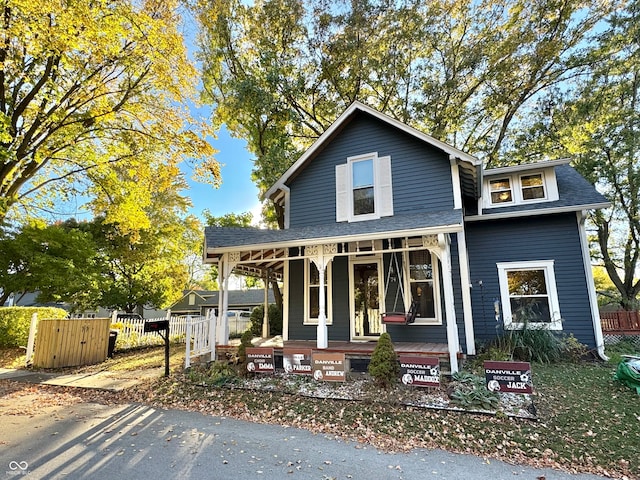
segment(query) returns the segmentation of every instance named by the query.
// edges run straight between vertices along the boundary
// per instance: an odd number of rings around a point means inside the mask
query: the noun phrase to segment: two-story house
[[[326,349],[339,342],[354,344],[375,341],[382,332],[388,332],[396,345],[438,345],[449,357],[452,371],[457,371],[459,355],[475,355],[477,342],[493,338],[505,329],[520,328],[526,323],[573,334],[581,342],[603,354],[603,345],[584,223],[587,210],[608,207],[608,202],[564,160],[484,170],[480,160],[368,107],[356,102],[302,155],[264,195],[284,210],[284,230],[207,227],[203,260],[218,264],[223,286],[229,273],[257,272],[283,282],[283,342],[312,341],[316,349]],[[414,315],[407,324],[405,314],[414,303]]]

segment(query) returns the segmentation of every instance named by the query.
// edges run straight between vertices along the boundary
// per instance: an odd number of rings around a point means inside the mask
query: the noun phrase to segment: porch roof
[[[240,252],[243,265],[235,267],[236,273],[258,274],[266,269],[276,272],[281,270],[283,261],[287,256],[286,248],[333,243],[339,243],[453,232],[462,229],[463,216],[461,210],[448,210],[384,217],[379,219],[359,222],[346,222],[291,228],[282,230],[264,229],[249,227],[205,227],[204,263],[216,263],[223,253]]]
[[[279,230],[248,227],[205,227],[205,252],[243,250],[247,248],[286,247],[302,245],[351,241],[355,241],[362,236],[383,238],[403,236],[413,231],[423,231],[427,229],[445,229],[451,232],[462,225],[462,210],[448,210],[444,211],[391,216],[373,220],[358,222],[344,222]]]

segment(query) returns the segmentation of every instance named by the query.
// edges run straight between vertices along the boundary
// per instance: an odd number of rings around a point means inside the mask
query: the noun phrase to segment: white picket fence
[[[212,359],[215,355],[216,316],[211,310],[208,316],[169,316],[169,338],[172,343],[186,343],[185,367],[189,367],[193,358],[210,354]],[[138,347],[163,345],[164,341],[158,332],[144,332],[144,326],[145,322],[157,320],[166,320],[167,316],[152,319],[132,318],[120,319],[111,323],[111,329],[118,331],[116,342],[116,350],[123,350]],[[212,324],[214,329],[209,329]]]
[[[167,320],[166,316],[152,319],[121,319],[111,323],[111,329],[118,331],[116,342],[116,349],[121,350],[138,347],[149,346],[163,345],[164,341],[158,332],[144,332],[144,325],[146,321],[163,320]],[[186,339],[187,321],[187,316],[171,316],[169,319],[169,338],[171,343],[184,343]]]
[[[209,311],[208,316],[187,317],[186,330],[186,340],[185,368],[190,368],[192,359],[205,355],[210,355],[210,358],[215,358],[216,317],[213,311]]]

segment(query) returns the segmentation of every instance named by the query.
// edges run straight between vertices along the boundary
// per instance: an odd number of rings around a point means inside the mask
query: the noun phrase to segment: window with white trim
[[[544,178],[542,173],[524,175],[520,176],[520,181],[522,192],[522,197],[523,201],[545,199],[546,197],[544,182]]]
[[[561,330],[562,326],[555,277],[553,261],[530,261],[528,262],[506,262],[497,264],[500,287],[503,320],[506,329],[522,329],[526,325],[531,328],[547,328],[553,330]]]
[[[393,200],[392,189],[391,156],[379,157],[376,152],[346,158],[347,163],[336,165],[336,222],[346,221],[350,222],[375,219],[393,215]]]
[[[437,298],[436,280],[437,276],[437,263],[430,251],[426,250],[408,251],[409,261],[409,278],[411,297],[411,301],[417,301],[419,305],[416,320],[417,323],[438,323],[437,306],[438,305]]]
[[[485,181],[485,191],[483,195],[485,207],[498,207],[558,200],[559,196],[557,188],[556,178],[553,169],[545,169],[545,170],[518,174],[514,173],[492,177]]]
[[[492,204],[511,203],[513,202],[513,198],[511,186],[511,181],[509,176],[504,178],[490,180],[489,184],[490,188],[491,202]]]
[[[314,262],[305,258],[305,307],[304,324],[313,325],[317,325],[319,316],[320,280],[319,272]],[[332,263],[329,263],[325,271],[324,283],[325,301],[325,313],[327,320],[327,324],[332,324],[332,302],[329,293],[331,290],[331,269]]]

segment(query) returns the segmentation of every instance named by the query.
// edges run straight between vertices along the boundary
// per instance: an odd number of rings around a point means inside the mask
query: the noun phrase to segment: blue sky
[[[183,163],[183,171],[189,183],[189,190],[184,191],[183,195],[190,197],[193,205],[189,213],[200,216],[206,208],[215,216],[221,216],[228,213],[242,213],[250,211],[254,214],[254,222],[260,221],[260,207],[258,196],[258,189],[251,179],[251,171],[253,167],[252,155],[246,150],[246,140],[232,138],[224,127],[210,143],[218,151],[214,157],[221,165],[222,185],[217,189],[209,185],[196,182],[191,179],[192,173],[187,165]],[[196,57],[197,46],[195,40],[196,31],[198,27],[197,22],[186,8],[182,13],[183,23],[183,34],[189,57],[199,66]],[[211,122],[211,107],[207,106],[192,109],[193,116],[206,121]]]
[[[254,221],[259,221],[260,204],[258,196],[258,189],[251,179],[251,171],[253,167],[252,157],[246,149],[246,144],[244,140],[232,138],[227,130],[223,128],[218,134],[216,139],[210,139],[212,145],[218,152],[215,157],[221,165],[222,184],[218,189],[210,185],[196,182],[191,179],[192,172],[187,165],[183,163],[183,170],[189,183],[189,189],[182,193],[191,198],[193,206],[189,212],[200,217],[204,209],[208,209],[214,216],[221,216],[228,213],[240,213],[251,211],[254,215]]]

